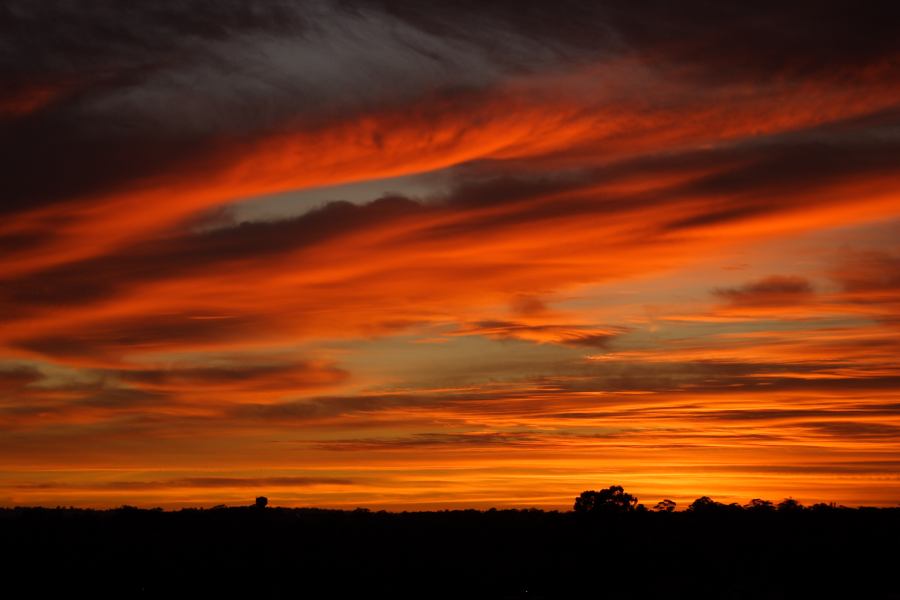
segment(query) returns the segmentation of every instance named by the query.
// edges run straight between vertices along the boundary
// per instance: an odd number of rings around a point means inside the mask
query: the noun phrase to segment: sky
[[[0,505],[185,507],[246,504],[265,494],[273,505],[402,510],[504,507],[570,508],[579,492],[619,484],[650,506],[665,497],[684,504],[701,495],[743,504],[753,498],[886,506],[900,504],[900,12],[889,2],[582,2],[569,0],[426,3],[410,0],[101,2],[6,0],[0,14]]]

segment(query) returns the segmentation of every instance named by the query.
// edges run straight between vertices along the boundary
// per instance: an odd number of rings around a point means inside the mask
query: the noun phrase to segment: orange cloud
[[[56,41],[34,40],[32,74],[23,67],[1,102],[4,164],[11,173],[0,218],[0,503],[156,503],[173,506],[234,501],[273,488],[284,503],[383,507],[568,505],[580,490],[620,482],[641,496],[745,501],[753,497],[891,504],[898,496],[898,266],[896,237],[867,235],[900,219],[897,47],[874,44],[826,18],[828,36],[799,32],[767,37],[785,56],[745,50],[773,15],[730,25],[734,38],[679,14],[668,17],[698,36],[691,44],[654,23],[638,29],[607,14],[614,40],[540,31],[514,17],[480,21],[492,34],[472,33],[445,14],[437,24],[410,10],[350,16],[322,10],[319,40],[264,11],[249,22],[229,23],[222,40],[184,23],[199,49],[182,65],[141,46],[118,62],[74,39],[70,65],[54,61]],[[269,194],[414,174],[434,191],[419,198],[393,192],[358,205],[340,200],[268,221],[236,222],[228,207]],[[413,43],[380,38],[383,56],[359,56],[350,33],[374,29]],[[336,72],[313,50],[349,47]],[[183,52],[182,32],[157,22],[159,35]],[[852,247],[838,242],[850,227],[862,232]],[[97,63],[105,66],[74,80],[69,71]],[[229,46],[237,30],[255,54]],[[183,81],[208,82],[203,99]],[[834,57],[832,37],[850,49]],[[96,19],[134,18],[111,10]],[[507,39],[516,50],[496,49],[496,39]],[[15,19],[41,20],[27,10]]]

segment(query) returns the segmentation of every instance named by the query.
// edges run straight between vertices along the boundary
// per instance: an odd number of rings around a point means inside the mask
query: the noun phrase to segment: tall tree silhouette
[[[714,500],[707,496],[703,496],[693,501],[689,506],[687,510],[691,512],[708,512],[721,509],[724,505]]]
[[[588,490],[581,493],[575,501],[574,507],[575,513],[620,512],[629,512],[634,510],[638,502],[638,498],[624,491],[622,486],[614,485],[599,491]]]

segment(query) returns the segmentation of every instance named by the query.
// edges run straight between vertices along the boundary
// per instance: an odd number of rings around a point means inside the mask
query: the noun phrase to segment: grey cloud
[[[580,63],[630,58],[704,78],[707,84],[738,79],[756,84],[769,79],[831,77],[835,71],[872,64],[889,65],[900,49],[893,27],[897,9],[880,2],[863,6],[836,1],[765,6],[701,2],[636,4],[623,2],[464,2],[445,5],[393,0],[221,2],[192,1],[161,4],[150,0],[82,2],[10,0],[0,8],[0,78],[7,102],[51,87],[50,98],[36,112],[0,123],[5,149],[0,158],[15,176],[7,183],[3,207],[8,210],[94,193],[174,172],[221,168],[223,140],[238,141],[241,147],[269,130],[321,125],[329,117],[427,98],[441,98],[461,90],[487,88],[508,79],[539,71],[554,73]]]

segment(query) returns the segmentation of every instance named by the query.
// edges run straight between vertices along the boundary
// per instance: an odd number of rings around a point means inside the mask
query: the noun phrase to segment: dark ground
[[[265,508],[235,508],[168,512],[127,508],[105,511],[68,509],[0,508],[0,543],[3,597],[12,598],[67,598],[87,591],[86,598],[224,598],[714,598],[900,598],[900,509],[833,509],[785,511],[722,510],[668,513],[582,514],[537,511],[461,511],[406,513]]]

